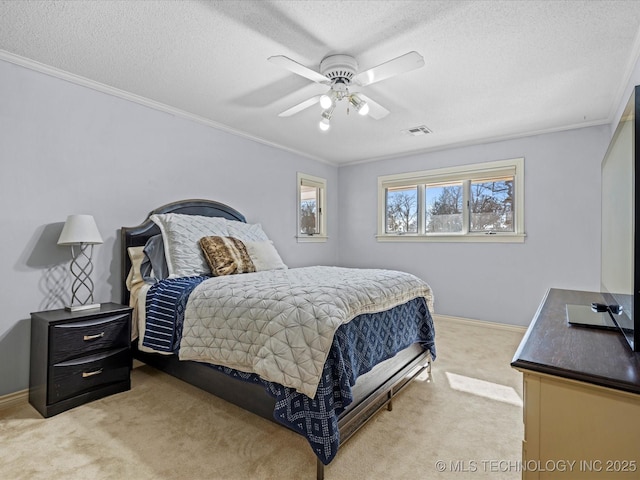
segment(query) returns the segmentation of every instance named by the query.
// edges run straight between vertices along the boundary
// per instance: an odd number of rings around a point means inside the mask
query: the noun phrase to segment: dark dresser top
[[[538,372],[640,394],[640,353],[632,352],[621,332],[596,329],[570,325],[567,323],[566,305],[589,305],[593,302],[604,302],[600,293],[558,289],[552,288],[546,294],[515,355],[511,364],[515,368]]]
[[[106,303],[101,303],[99,308],[73,311],[71,311],[64,309],[51,310],[38,312],[32,312],[31,315],[52,323],[63,321],[72,321],[75,319],[81,319],[88,316],[107,316],[107,315],[120,313],[132,310],[132,308],[124,305],[110,302]]]

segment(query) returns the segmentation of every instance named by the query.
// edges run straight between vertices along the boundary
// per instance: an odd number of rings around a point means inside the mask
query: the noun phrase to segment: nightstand
[[[132,364],[131,343],[131,307],[113,303],[103,303],[99,308],[73,312],[63,309],[31,313],[31,337],[29,401],[44,417],[49,417],[90,401],[130,389],[130,373]]]

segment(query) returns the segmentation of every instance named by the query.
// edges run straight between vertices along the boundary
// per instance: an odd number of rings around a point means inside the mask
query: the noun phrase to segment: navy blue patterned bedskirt
[[[374,366],[414,343],[419,342],[425,350],[430,350],[433,360],[436,356],[434,324],[424,298],[418,298],[381,313],[360,315],[337,329],[316,395],[313,399],[290,388],[262,380],[259,376],[216,365],[211,366],[237,379],[262,385],[268,393],[276,399],[274,418],[279,422],[306,437],[316,455],[326,466],[335,456],[339,447],[338,415],[353,401],[351,388],[358,377],[371,370]],[[161,281],[150,288],[147,297],[147,321],[143,345],[165,352],[178,352],[185,309],[188,297],[195,287],[208,277],[188,277]]]

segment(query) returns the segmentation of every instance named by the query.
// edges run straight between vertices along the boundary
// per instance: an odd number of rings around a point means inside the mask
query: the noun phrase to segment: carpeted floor
[[[45,420],[28,404],[0,411],[0,478],[18,480],[91,479],[182,480],[315,479],[315,458],[304,438],[146,366],[139,366],[132,372],[132,390],[84,405]],[[436,323],[438,358],[433,365],[433,382],[415,382],[394,401],[393,411],[382,411],[342,447],[336,458],[325,470],[326,480],[426,479],[477,480],[484,478],[517,480],[521,475],[517,468],[520,459],[523,434],[521,375],[508,365],[525,331],[474,325],[440,319]]]

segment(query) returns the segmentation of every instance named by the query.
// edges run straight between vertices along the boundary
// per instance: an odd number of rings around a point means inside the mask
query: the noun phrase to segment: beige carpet
[[[96,401],[44,420],[29,404],[0,411],[0,478],[15,480],[88,479],[92,480],[151,479],[182,480],[315,479],[315,458],[304,438],[282,427],[241,410],[215,397],[145,366],[139,366],[132,373],[132,390]],[[355,479],[520,479],[516,466],[521,457],[522,434],[521,375],[508,366],[524,332],[440,320],[436,322],[438,357],[433,368],[433,382],[415,382],[394,401],[393,412],[382,411],[340,450],[336,458],[325,470],[326,480]]]

